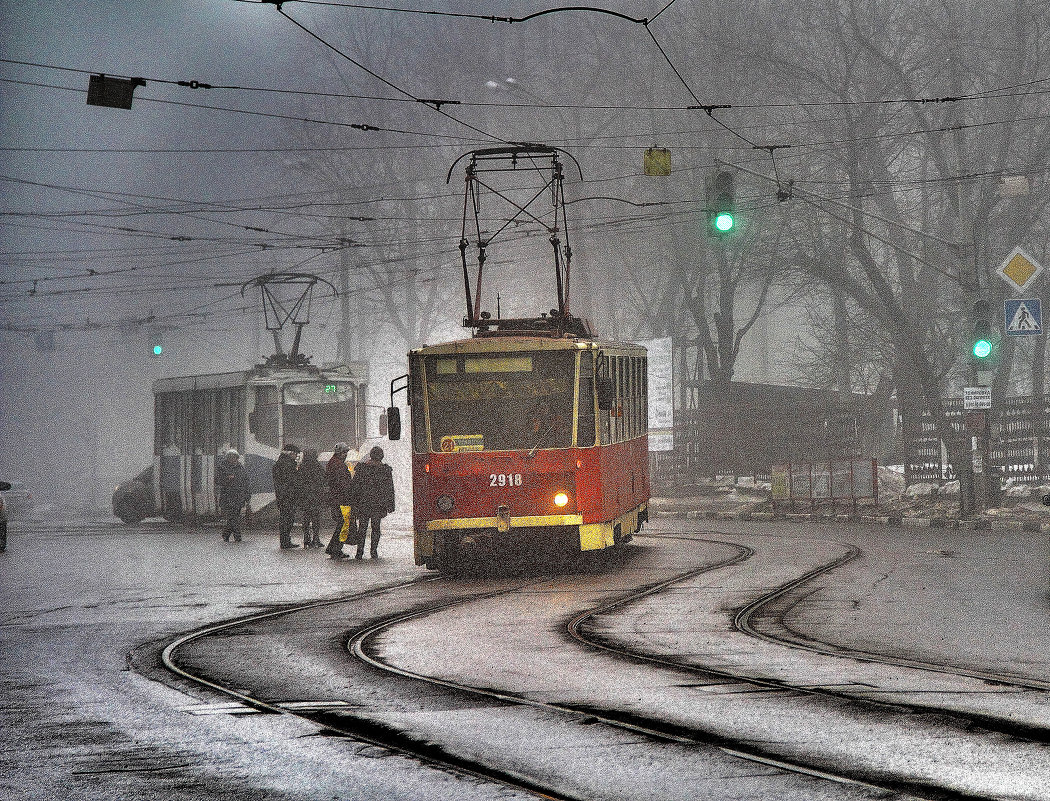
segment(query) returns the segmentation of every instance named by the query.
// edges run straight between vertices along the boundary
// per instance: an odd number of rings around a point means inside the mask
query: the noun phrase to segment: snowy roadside
[[[690,519],[807,519],[817,521],[846,521],[900,525],[984,529],[1008,529],[1050,533],[1050,508],[1043,505],[1040,498],[1050,492],[1050,486],[1022,484],[1007,479],[998,506],[984,510],[970,519],[960,519],[958,482],[918,483],[906,487],[900,468],[879,467],[879,495],[877,504],[869,501],[856,507],[843,503],[799,501],[773,504],[769,498],[769,484],[746,477],[720,477],[685,486],[661,488],[660,496],[651,498],[650,511],[653,517],[684,517]]]

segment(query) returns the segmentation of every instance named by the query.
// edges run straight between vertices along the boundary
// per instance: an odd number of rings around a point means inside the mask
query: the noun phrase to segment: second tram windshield
[[[513,450],[540,448],[564,448],[572,446],[576,354],[571,351],[539,351],[486,355],[456,355],[428,356],[424,362],[432,451]]]
[[[355,393],[352,385],[346,383],[326,382],[299,382],[286,384],[283,390],[284,440],[298,445],[303,448],[311,448],[321,451],[330,449],[334,441],[357,442]]]

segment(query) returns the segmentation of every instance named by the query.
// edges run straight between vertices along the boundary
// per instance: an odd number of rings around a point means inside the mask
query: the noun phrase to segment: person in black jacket
[[[368,461],[361,462],[355,470],[354,479],[357,485],[358,503],[356,509],[358,525],[358,549],[355,558],[362,559],[366,532],[371,528],[370,555],[373,559],[378,558],[377,548],[381,535],[381,519],[394,511],[394,489],[391,466],[382,462],[384,451],[377,445],[370,450]]]
[[[219,504],[224,514],[225,522],[222,537],[228,543],[231,537],[238,542],[242,539],[240,526],[242,510],[250,498],[250,488],[246,472],[240,461],[240,454],[234,449],[229,449],[225,455],[224,459],[217,463],[215,482],[219,498]]]
[[[289,549],[299,546],[291,542],[291,532],[294,524],[297,483],[296,475],[298,455],[300,451],[296,445],[286,444],[275,462],[273,469],[273,483],[279,514],[280,549]]]
[[[348,539],[352,540],[356,539],[356,526],[350,511],[344,518],[343,507],[351,509],[356,503],[355,485],[352,472],[346,461],[349,450],[349,446],[341,442],[335,445],[333,455],[328,462],[325,469],[328,487],[328,494],[332,517],[335,522],[335,530],[326,550],[333,560],[345,559],[348,555],[343,550],[340,535],[345,524],[349,526]]]
[[[297,496],[297,504],[302,512],[304,547],[322,547],[319,533],[321,510],[327,488],[325,468],[320,464],[316,450],[306,449],[303,453],[303,459],[296,474],[298,487]]]

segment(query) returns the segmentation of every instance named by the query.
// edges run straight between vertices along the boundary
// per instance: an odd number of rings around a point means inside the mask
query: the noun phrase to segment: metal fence
[[[1042,398],[1020,397],[1008,398],[985,412],[990,444],[990,469],[1003,479],[1010,478],[1027,483],[1050,483],[1050,395]],[[929,414],[925,413],[917,425],[901,426],[905,449],[905,474],[908,482],[951,480],[956,477]],[[959,434],[969,431],[961,397],[945,400],[945,408],[950,425]]]
[[[713,475],[768,476],[773,463],[827,461],[873,455],[879,419],[868,396],[856,395],[851,396],[809,388],[733,382],[726,394],[716,393],[706,384],[690,386],[689,409],[675,408],[674,451],[654,455],[651,465],[656,483],[671,482],[685,483]]]

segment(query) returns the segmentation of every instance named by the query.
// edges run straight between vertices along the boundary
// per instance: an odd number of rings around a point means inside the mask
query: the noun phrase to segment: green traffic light
[[[972,352],[974,356],[979,359],[985,359],[991,354],[992,348],[991,342],[984,338],[978,339],[973,343]]]
[[[727,212],[721,212],[715,216],[713,224],[716,230],[723,233],[727,233],[733,229],[735,222],[733,215]]]
[[[159,344],[155,344],[153,347],[153,353],[156,357],[163,353],[163,346]]]

